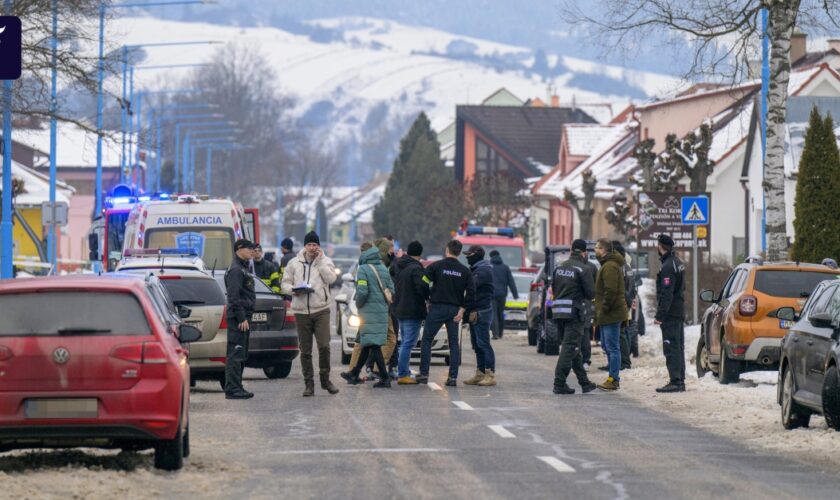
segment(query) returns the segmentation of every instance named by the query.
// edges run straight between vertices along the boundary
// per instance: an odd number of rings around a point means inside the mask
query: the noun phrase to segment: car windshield
[[[529,291],[531,282],[533,281],[534,275],[531,274],[515,273],[513,275],[519,297],[523,299]],[[508,290],[508,296],[512,298],[512,295]]]
[[[3,313],[0,323],[0,336],[99,335],[150,335],[151,331],[146,316],[140,303],[132,294],[119,292],[90,292],[74,290],[66,292],[38,292],[0,295],[0,309]]]
[[[234,236],[233,231],[227,228],[168,228],[153,228],[148,230],[144,243],[146,248],[195,248],[202,259],[206,264],[208,268],[225,269],[229,267],[232,261],[233,253]]]
[[[159,277],[162,285],[166,289],[174,303],[179,304],[203,306],[223,306],[226,302],[225,296],[212,278],[196,278],[164,275]]]
[[[812,271],[778,270],[758,270],[755,277],[754,289],[765,294],[778,297],[795,298],[805,297],[811,294],[817,285],[824,280],[832,278],[832,274],[823,272]]]

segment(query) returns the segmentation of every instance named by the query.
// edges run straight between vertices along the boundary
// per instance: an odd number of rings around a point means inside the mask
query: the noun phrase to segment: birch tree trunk
[[[788,244],[786,228],[784,153],[787,90],[790,77],[790,42],[801,0],[769,0],[766,5],[769,10],[768,35],[771,43],[770,54],[770,75],[768,97],[768,108],[763,188],[765,197],[767,252],[768,260],[775,261],[786,260],[788,255]]]

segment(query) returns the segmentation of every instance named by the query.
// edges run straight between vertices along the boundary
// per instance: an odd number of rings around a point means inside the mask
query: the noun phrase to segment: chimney
[[[795,63],[805,56],[807,51],[806,47],[807,35],[804,33],[798,31],[791,35],[790,44],[790,60],[791,64]]]
[[[832,49],[840,53],[840,39],[829,39],[827,43],[828,43],[828,50],[832,50]]]
[[[554,108],[560,107],[560,101],[559,96],[555,94],[551,96],[551,107],[556,107]]]

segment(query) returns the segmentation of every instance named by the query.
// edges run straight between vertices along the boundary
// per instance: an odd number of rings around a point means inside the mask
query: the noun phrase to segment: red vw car
[[[150,278],[108,275],[4,280],[0,284],[0,452],[22,448],[61,448],[83,446],[137,450],[155,448],[155,467],[167,470],[179,470],[189,452],[189,378],[188,351],[181,344],[199,339],[201,331],[174,319]]]

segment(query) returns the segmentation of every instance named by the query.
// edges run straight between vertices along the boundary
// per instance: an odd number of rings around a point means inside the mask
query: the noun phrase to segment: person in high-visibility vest
[[[274,263],[264,258],[263,250],[259,244],[255,244],[254,263],[254,271],[257,277],[265,284],[272,289],[274,293],[279,294],[281,277],[279,267]]]

